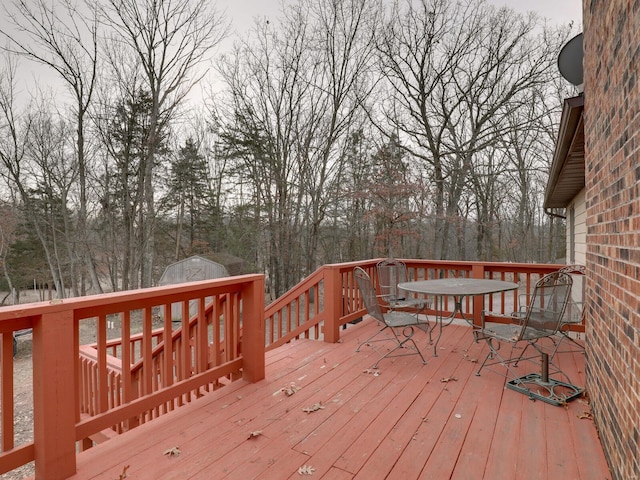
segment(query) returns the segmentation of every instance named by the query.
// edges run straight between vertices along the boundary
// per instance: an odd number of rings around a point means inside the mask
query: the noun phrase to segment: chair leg
[[[513,362],[502,357],[499,352],[502,343],[491,337],[479,337],[479,339],[484,339],[489,347],[489,351],[479,368],[476,372],[476,376],[479,376],[484,367],[489,367],[493,365],[500,364],[506,367],[508,371],[514,378],[518,375],[510,366]],[[511,357],[516,344],[511,344]],[[489,359],[494,361],[488,363]],[[522,357],[518,356],[518,360]]]
[[[576,352],[585,353],[585,347],[579,343],[573,338],[569,334],[569,332],[565,331],[559,331],[560,337],[557,343],[554,342],[555,346],[554,351],[550,354],[551,362],[557,353],[566,352],[564,353],[572,352]],[[566,350],[560,351],[560,346],[565,339],[572,343],[575,347],[575,349]]]
[[[394,328],[390,328],[397,341],[397,345],[379,358],[373,366],[376,370],[380,361],[386,358],[405,356],[418,354],[422,360],[422,364],[426,366],[427,362],[422,353],[413,339],[414,331],[413,326],[403,327],[402,334],[405,338],[401,340]],[[401,349],[413,350],[408,353],[403,353],[393,354]],[[409,341],[413,345],[406,346]]]
[[[375,342],[388,341],[392,340],[393,342],[394,338],[386,335],[385,329],[386,330],[391,327],[385,325],[367,339],[360,343],[356,349],[356,352],[359,352],[361,347]],[[385,337],[377,340],[372,340],[376,337],[382,333]]]

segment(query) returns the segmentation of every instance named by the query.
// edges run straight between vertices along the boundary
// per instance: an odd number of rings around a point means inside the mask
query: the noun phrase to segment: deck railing
[[[35,473],[37,479],[63,479],[75,473],[76,447],[87,447],[91,438],[107,430],[130,428],[190,400],[234,376],[241,376],[248,381],[258,381],[264,377],[264,277],[259,274],[223,279],[10,307],[0,310],[0,333],[2,337],[2,390],[0,394],[1,432],[0,474],[35,460]],[[33,328],[33,441],[15,446],[14,422],[15,410],[13,385],[14,370],[12,332],[27,328]],[[172,345],[172,355],[157,354],[159,344]],[[120,335],[120,352],[114,351],[109,335]],[[87,337],[87,329],[94,347],[81,346],[81,338]],[[185,341],[176,332],[175,319],[183,331],[189,331]],[[163,333],[157,333],[156,323]]]
[[[37,479],[61,479],[75,473],[76,441],[83,449],[106,431],[121,432],[156,417],[236,378],[257,381],[264,377],[264,353],[300,336],[337,343],[342,326],[363,316],[365,312],[353,275],[354,266],[362,266],[376,282],[375,268],[378,258],[369,261],[324,265],[274,302],[264,308],[264,278],[260,275],[248,275],[217,280],[12,307],[0,310],[0,322],[2,369],[0,474],[35,460]],[[463,303],[463,314],[478,324],[483,308],[506,315],[525,302],[538,278],[561,267],[557,265],[433,261],[406,259],[410,277],[414,279],[457,277],[491,278],[518,282],[520,288],[516,291],[466,299]],[[34,441],[14,446],[14,412],[12,332],[33,327]],[[81,346],[82,331],[88,325],[95,329],[96,340]],[[446,312],[452,310],[454,304],[449,298],[437,305]],[[165,345],[170,345],[170,355],[166,354]],[[429,314],[435,314],[433,303]]]
[[[197,371],[195,359],[199,357],[197,345],[191,340],[199,337],[198,331],[203,325],[207,335],[208,365],[220,365],[239,356],[240,352],[240,328],[231,328],[224,319],[233,317],[233,315],[225,315],[227,302],[236,299],[226,294],[212,297],[202,305],[194,310],[193,300],[172,306],[172,312],[156,314],[156,322],[166,324],[162,327],[153,329],[150,334],[152,348],[150,357],[144,355],[146,338],[144,332],[129,336],[128,341],[121,337],[106,341],[107,357],[107,387],[108,411],[140,397],[154,394],[164,388],[194,375]],[[100,350],[97,343],[80,346],[80,373],[79,382],[81,419],[101,414],[96,395]],[[110,427],[116,433],[121,433],[170,411],[201,396],[206,391],[218,388],[242,376],[230,373],[183,395],[171,399],[156,407]],[[91,447],[96,439],[109,438],[109,432],[102,432],[85,440],[83,448]],[[152,372],[150,385],[147,378],[148,372]],[[179,312],[174,312],[175,306],[179,307]],[[172,323],[165,321],[169,317]],[[171,368],[166,368],[169,361]]]

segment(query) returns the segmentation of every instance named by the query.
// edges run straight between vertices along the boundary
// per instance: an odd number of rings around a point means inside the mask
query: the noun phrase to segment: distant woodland
[[[279,295],[323,264],[385,256],[416,258],[506,261],[552,261],[564,256],[564,227],[560,219],[546,215],[541,207],[564,97],[574,95],[560,77],[556,62],[560,48],[575,31],[572,25],[551,27],[533,13],[525,16],[478,1],[298,0],[272,18],[257,18],[248,35],[232,37],[233,27],[210,0],[55,0],[5,0],[0,35],[0,238],[1,290],[18,292],[36,286],[48,288],[59,297],[154,286],[168,264],[192,255],[223,253],[243,258],[247,272],[265,272],[269,293]],[[26,90],[24,79],[35,65],[55,82],[40,81],[35,89]]]

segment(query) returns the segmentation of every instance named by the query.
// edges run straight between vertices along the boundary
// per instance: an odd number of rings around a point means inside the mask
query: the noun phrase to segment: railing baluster
[[[1,421],[2,442],[1,443],[2,451],[8,451],[14,447],[14,377],[13,372],[14,368],[13,353],[13,334],[9,332],[1,334],[2,340],[1,350],[2,366],[2,387],[0,395]]]

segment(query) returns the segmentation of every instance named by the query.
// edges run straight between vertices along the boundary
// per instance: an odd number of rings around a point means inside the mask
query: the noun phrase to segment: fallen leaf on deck
[[[447,378],[443,378],[440,380],[442,383],[446,383],[451,381],[455,381],[459,380],[455,377],[445,377]]]
[[[262,431],[253,431],[249,433],[248,439],[254,438],[258,436],[262,435]]]
[[[119,480],[123,480],[127,478],[127,476],[126,471],[129,469],[130,465],[125,465],[123,468],[123,470],[118,479]]]
[[[284,387],[275,393],[274,395],[281,392],[284,392],[286,396],[290,396],[296,393],[301,387],[296,386],[294,382],[293,382],[288,386]]]
[[[168,449],[163,452],[163,455],[165,455],[169,457],[170,458],[174,456],[179,456],[181,452],[177,446]]]
[[[593,417],[591,413],[586,411],[576,414],[579,419],[593,419]]]
[[[324,405],[323,407],[320,402],[319,402],[309,407],[307,407],[303,408],[303,411],[307,413],[311,413],[317,411],[321,409],[324,409]]]
[[[301,475],[312,475],[315,470],[314,468],[310,466],[304,465],[305,466],[301,466],[298,470],[298,474]]]

